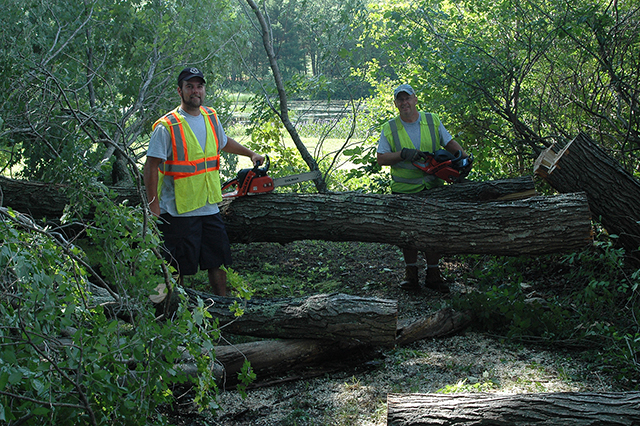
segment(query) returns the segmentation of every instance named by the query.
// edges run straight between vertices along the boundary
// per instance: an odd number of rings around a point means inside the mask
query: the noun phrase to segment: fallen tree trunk
[[[227,200],[221,204],[232,242],[277,242],[284,243],[302,239],[341,241],[381,242],[428,251],[437,251],[443,254],[483,254],[510,255],[555,253],[580,249],[591,241],[591,228],[589,210],[584,196],[579,194],[549,197],[535,197],[519,201],[467,202],[453,202],[450,198],[484,200],[494,197],[503,198],[518,188],[530,191],[532,180],[525,178],[501,183],[497,181],[486,183],[469,182],[437,189],[425,199],[408,196],[350,193],[328,194],[264,194]],[[62,215],[65,187],[9,180],[0,178],[4,196],[3,202],[16,210],[27,212],[35,217],[55,211],[58,216]],[[140,201],[135,190],[125,196],[121,190],[118,201],[128,199],[131,206]],[[21,196],[17,195],[21,186],[26,192]],[[415,227],[407,228],[406,223],[417,223]]]
[[[383,195],[351,193],[325,195],[269,194],[236,198],[221,205],[230,238],[235,243],[262,242],[277,242],[284,243],[300,240],[383,242],[403,247],[412,247],[425,251],[435,251],[444,254],[489,254],[500,255],[545,254],[579,250],[591,243],[591,217],[585,194],[578,193],[511,201],[496,201],[488,203],[457,203],[404,195]]]
[[[184,289],[194,305],[200,297],[214,318],[218,318],[222,327],[228,333],[267,338],[308,339],[324,340],[351,344],[363,344],[375,346],[389,346],[395,344],[397,324],[397,300],[370,298],[340,294],[321,294],[303,298],[279,299],[252,299],[243,305],[244,314],[236,318],[228,307],[239,299],[215,296],[190,289]]]
[[[444,425],[467,426],[474,425],[502,425],[519,426],[542,425],[567,426],[591,426],[596,425],[619,426],[630,426],[640,424],[640,391],[627,393],[550,393],[509,395],[487,394],[390,394],[387,399],[388,405],[387,424],[391,426]]]
[[[2,206],[7,206],[38,219],[45,217],[52,219],[60,218],[63,214],[65,208],[70,202],[67,194],[69,187],[65,185],[10,179],[0,175],[0,188],[2,192]],[[446,200],[452,200],[470,202],[478,202],[505,199],[511,199],[529,197],[535,195],[534,183],[531,175],[517,178],[480,182],[467,182],[435,189],[431,192],[430,197]],[[137,206],[141,202],[139,190],[134,187],[109,187],[116,195],[113,201],[119,203],[126,201],[132,206]]]
[[[640,244],[640,183],[618,163],[584,133],[580,133],[574,140],[561,149],[554,145],[546,150],[539,156],[534,165],[534,172],[543,178],[555,189],[561,193],[585,192],[594,218],[598,219],[609,233],[618,235],[620,244],[629,252],[637,252]]]
[[[357,341],[344,339],[336,340],[298,339],[286,339],[284,340],[268,340],[225,346],[217,346],[215,350],[216,362],[223,367],[217,372],[219,382],[232,386],[237,383],[237,376],[247,359],[251,364],[252,371],[256,373],[258,381],[277,375],[293,372],[297,375],[305,376],[301,370],[310,367],[319,367],[330,361],[330,369],[340,368],[344,364],[362,363],[375,357],[381,347],[375,338],[369,341]],[[398,322],[397,327],[395,345],[404,346],[425,338],[444,337],[460,331],[467,327],[471,320],[469,315],[456,312],[449,308],[445,308],[428,317],[412,319]],[[193,364],[181,367],[183,371],[198,371]]]

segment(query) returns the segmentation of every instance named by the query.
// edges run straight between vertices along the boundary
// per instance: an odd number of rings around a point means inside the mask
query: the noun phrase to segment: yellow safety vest
[[[427,174],[413,165],[408,161],[402,161],[390,167],[392,179],[391,186],[392,192],[403,193],[416,193],[426,189],[430,189],[444,184],[444,181],[433,175]],[[420,133],[421,137],[420,144],[420,150],[427,152],[435,152],[438,148],[440,144],[440,136],[437,130],[440,124],[439,116],[433,114],[420,112]],[[396,117],[383,125],[383,132],[390,144],[392,152],[400,152],[403,148],[416,149],[404,127],[400,118]]]
[[[213,204],[222,201],[222,197],[219,170],[220,159],[219,152],[219,135],[217,115],[213,109],[206,107],[199,108],[205,119],[206,135],[206,142],[204,152],[193,132],[177,109],[167,114],[154,123],[153,128],[160,124],[166,127],[171,136],[172,152],[170,157],[159,165],[160,176],[158,186],[158,196],[160,196],[163,176],[173,176],[177,213],[182,214],[195,210],[209,203]]]

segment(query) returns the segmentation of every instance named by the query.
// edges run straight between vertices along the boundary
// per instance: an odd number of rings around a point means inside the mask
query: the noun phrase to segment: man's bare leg
[[[226,296],[227,280],[227,276],[226,271],[220,268],[213,269],[208,269],[208,277],[210,285],[214,294],[220,296]]]

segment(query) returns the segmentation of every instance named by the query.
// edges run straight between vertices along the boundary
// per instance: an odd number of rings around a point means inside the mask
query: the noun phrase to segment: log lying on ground
[[[66,185],[45,183],[35,181],[17,180],[0,176],[0,188],[2,192],[2,205],[39,219],[46,217],[50,219],[58,219],[63,215],[65,208],[70,202],[67,192],[70,188]],[[109,187],[115,195],[114,202],[119,203],[126,201],[131,205],[140,205],[140,195],[137,189],[132,187]],[[101,197],[96,191],[95,196]]]
[[[276,242],[285,243],[298,240],[307,240],[381,242],[445,254],[537,255],[578,250],[591,243],[591,217],[585,193],[530,198],[516,201],[495,201],[487,203],[460,203],[403,195],[383,195],[351,193],[325,195],[269,194],[236,198],[221,205],[230,238],[235,243],[262,242]]]
[[[397,300],[370,298],[340,294],[321,294],[303,298],[275,299],[252,299],[245,304],[243,315],[237,319],[228,307],[239,299],[221,297],[188,289],[184,289],[194,305],[198,297],[204,300],[209,312],[216,318],[228,333],[267,338],[312,339],[345,342],[351,344],[363,344],[378,346],[387,346],[395,344],[397,324]]]
[[[421,317],[399,320],[396,336],[396,345],[400,346],[409,344],[423,339],[437,337],[444,337],[458,332],[468,326],[472,319],[472,313],[457,312],[450,308],[445,308],[428,317]]]
[[[534,165],[534,172],[543,178],[555,189],[561,193],[585,192],[594,218],[599,219],[609,233],[618,235],[620,243],[630,252],[636,252],[640,246],[640,183],[615,160],[584,133],[580,133],[574,140],[561,149],[554,145],[540,155]]]
[[[603,425],[612,426],[630,426],[640,424],[640,391],[627,393],[552,393],[507,395],[489,394],[388,394],[388,405],[387,424],[391,426],[444,425],[468,426],[473,425],[499,425],[522,426],[540,425],[571,426]]]
[[[332,368],[336,368],[345,363],[364,362],[374,358],[382,347],[375,338],[369,341],[357,341],[345,339],[331,340],[304,339],[266,340],[227,346],[216,346],[216,360],[223,368],[217,372],[219,381],[231,386],[237,383],[237,373],[240,372],[245,360],[250,361],[252,370],[256,373],[259,382],[268,377],[294,372],[298,375],[305,375],[301,370],[308,367],[319,367],[329,362]],[[396,345],[403,346],[425,338],[445,337],[462,330],[468,326],[471,320],[470,315],[458,313],[449,308],[445,308],[428,317],[416,318],[398,322],[396,333],[398,337],[395,341]],[[194,365],[189,368],[182,367],[184,371],[197,371]]]
[[[0,176],[0,188],[2,192],[2,205],[7,206],[38,219],[45,217],[52,219],[60,218],[69,201],[66,192],[69,188],[64,185],[12,179]],[[531,176],[482,182],[467,182],[455,185],[449,185],[432,191],[429,197],[451,200],[470,202],[478,202],[502,199],[510,199],[526,197],[535,195],[534,183]],[[128,187],[109,187],[116,195],[113,202],[120,203],[126,200],[130,206],[137,206],[140,202],[140,193],[136,188]]]

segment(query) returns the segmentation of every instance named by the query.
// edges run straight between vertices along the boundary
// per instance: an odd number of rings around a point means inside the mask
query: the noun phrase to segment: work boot
[[[425,283],[425,287],[431,289],[440,293],[446,294],[450,292],[450,289],[441,275],[438,267],[428,267],[426,271]]]
[[[408,265],[406,267],[404,280],[400,283],[400,287],[405,290],[415,291],[421,289],[418,280],[418,267],[414,265]]]

